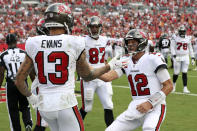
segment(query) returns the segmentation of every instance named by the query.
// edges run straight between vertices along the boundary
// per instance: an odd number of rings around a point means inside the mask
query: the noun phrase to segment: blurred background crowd
[[[39,19],[43,18],[43,14],[45,9],[50,3],[59,2],[68,4],[74,12],[74,21],[75,25],[73,28],[73,35],[85,35],[87,31],[86,28],[88,18],[93,15],[97,15],[101,17],[103,24],[103,29],[102,34],[112,37],[124,37],[126,32],[131,28],[141,28],[147,31],[150,40],[156,41],[162,33],[166,33],[170,35],[174,33],[180,25],[185,25],[187,29],[187,34],[192,35],[197,28],[197,4],[196,0],[0,0],[0,44],[5,42],[5,36],[9,33],[15,33],[18,37],[19,43],[24,43],[28,36],[36,36],[36,24]]]

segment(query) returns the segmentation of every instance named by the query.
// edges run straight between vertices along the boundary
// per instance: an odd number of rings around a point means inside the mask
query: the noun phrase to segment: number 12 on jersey
[[[47,78],[52,84],[61,85],[66,83],[68,79],[68,70],[67,68],[69,64],[69,57],[66,53],[61,51],[51,52],[47,57],[47,62],[44,62],[44,51],[39,51],[36,56],[35,59],[36,64],[37,62],[38,76],[39,82],[42,84],[47,84]],[[56,72],[52,73],[45,74],[44,69],[46,66],[50,66],[49,62],[50,63],[56,63],[57,58],[58,59],[60,60],[60,64],[55,64],[55,71]],[[57,72],[60,72],[60,77],[57,77]]]
[[[136,74],[134,78],[135,83],[134,81],[133,83],[132,75],[130,75],[129,74],[128,79],[131,89],[132,96],[139,96],[150,95],[150,89],[148,88],[143,88],[142,90],[142,87],[146,87],[148,85],[148,81],[146,75],[144,74]],[[133,84],[136,83],[136,85]]]

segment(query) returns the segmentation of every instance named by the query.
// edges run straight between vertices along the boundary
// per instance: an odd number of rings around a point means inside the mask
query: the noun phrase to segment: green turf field
[[[167,98],[167,109],[166,118],[163,124],[162,123],[161,131],[197,131],[197,71],[195,71],[191,70],[195,67],[190,67],[190,68],[188,72],[188,87],[191,92],[191,94],[190,95],[182,94],[182,89],[183,89],[181,76],[179,76],[177,83],[177,88],[176,92],[180,92],[180,94],[178,93],[171,93]],[[128,88],[121,88],[124,87],[128,87],[127,81],[125,77],[126,76],[124,76],[119,79],[114,81],[113,82],[113,90],[114,96],[113,94],[114,110],[114,116],[116,117],[127,108],[128,105],[131,100],[130,91]],[[103,109],[97,96],[95,96],[94,106],[92,112],[88,113],[84,122],[86,131],[104,131],[105,127]],[[8,131],[10,130],[9,126],[9,122],[7,110],[6,105],[5,103],[1,103],[0,106],[0,131]],[[33,110],[32,111],[32,115],[34,123],[35,125],[35,114]],[[79,107],[80,109],[81,105],[81,99],[82,98],[78,97]],[[79,84],[80,83],[76,82],[77,90],[79,90]],[[172,74],[172,69],[169,69],[170,74]],[[141,131],[141,128],[134,130],[137,131]],[[49,131],[49,129],[46,130]]]

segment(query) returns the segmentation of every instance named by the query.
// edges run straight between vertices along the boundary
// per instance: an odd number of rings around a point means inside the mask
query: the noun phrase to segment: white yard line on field
[[[174,94],[184,95],[193,96],[197,96],[197,94],[192,93],[186,94],[188,93],[176,92],[171,92]],[[128,86],[124,86],[116,85],[112,85],[113,87],[124,88],[130,88]],[[193,76],[189,75],[188,77],[197,77],[197,76]],[[76,81],[76,83],[81,83],[78,81]]]

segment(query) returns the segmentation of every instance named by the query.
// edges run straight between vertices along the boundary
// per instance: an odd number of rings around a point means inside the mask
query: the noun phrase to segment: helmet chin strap
[[[65,29],[66,28],[68,36],[70,33],[70,31],[67,24],[66,23],[65,21],[64,24]]]

